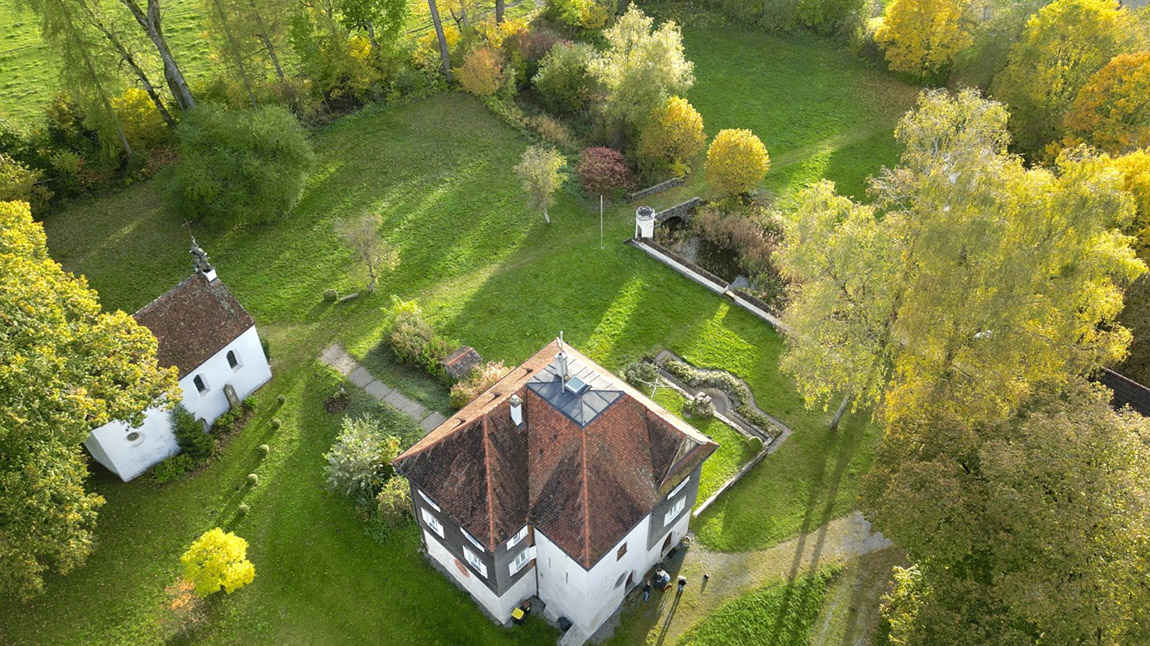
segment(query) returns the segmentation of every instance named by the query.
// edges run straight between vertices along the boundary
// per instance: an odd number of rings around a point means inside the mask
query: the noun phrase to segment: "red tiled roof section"
[[[395,467],[491,550],[529,522],[588,570],[638,524],[669,491],[715,450],[716,444],[627,385],[611,377],[612,387],[624,393],[583,428],[525,384],[556,357],[559,347],[553,342],[392,462]],[[517,428],[511,420],[507,400],[514,392],[523,400],[524,425]],[[568,347],[567,353],[608,378],[610,374]]]
[[[150,330],[158,340],[157,360],[162,367],[175,366],[181,379],[253,326],[254,320],[219,279],[210,282],[197,272],[132,315],[136,321]]]

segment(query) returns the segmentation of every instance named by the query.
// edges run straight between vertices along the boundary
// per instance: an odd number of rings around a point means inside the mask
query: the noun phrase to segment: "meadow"
[[[257,414],[207,469],[161,486],[145,477],[126,485],[95,469],[90,486],[105,496],[96,549],[86,566],[65,577],[50,577],[47,595],[27,604],[0,597],[0,642],[7,644],[161,642],[164,590],[178,575],[178,556],[201,531],[225,524],[249,541],[256,582],[231,596],[210,600],[208,623],[196,643],[538,643],[555,639],[553,630],[539,622],[508,629],[497,627],[419,555],[415,529],[370,537],[349,501],[323,488],[322,457],[338,430],[341,416],[325,413],[322,403],[339,385],[315,358],[331,341],[341,342],[390,384],[442,411],[447,403],[441,387],[395,364],[378,348],[382,309],[392,295],[418,299],[435,326],[489,358],[517,364],[562,331],[567,341],[610,370],[666,347],[697,365],[727,369],[749,382],[760,406],[796,429],[793,437],[696,522],[697,535],[711,549],[736,551],[764,547],[850,510],[879,435],[865,413],[849,416],[837,432],[827,432],[828,411],[807,408],[776,364],[784,342],[770,326],[623,243],[633,229],[633,204],[610,206],[601,244],[597,209],[569,185],[552,211],[552,226],[526,208],[512,169],[529,140],[497,120],[474,98],[447,92],[424,100],[370,107],[314,132],[317,163],[294,213],[271,225],[224,232],[189,226],[166,210],[160,197],[163,176],[106,198],[79,203],[45,221],[51,253],[67,269],[85,276],[106,308],[135,311],[189,273],[189,227],[270,342],[274,379],[257,396]],[[688,28],[684,35],[699,81],[690,96],[713,133],[721,127],[750,127],[762,136],[776,161],[764,187],[782,198],[822,174],[858,194],[866,176],[898,157],[890,132],[899,113],[913,102],[914,89],[850,61],[837,45],[814,39]],[[336,219],[378,212],[400,262],[374,293],[340,305],[323,303],[322,290],[356,291],[365,282],[332,232]],[[667,206],[701,187],[696,175],[683,188],[652,198],[653,207]],[[254,471],[261,484],[247,492],[242,483]],[[240,500],[252,507],[241,521],[233,513]],[[260,462],[255,448],[269,443],[272,455]]]

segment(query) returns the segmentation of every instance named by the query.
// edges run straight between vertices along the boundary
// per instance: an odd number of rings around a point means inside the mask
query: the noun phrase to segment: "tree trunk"
[[[222,27],[241,77],[252,107],[254,109],[258,108],[243,61],[241,53],[231,30],[228,18],[219,0],[214,0],[213,3],[219,16]]]
[[[495,9],[495,16],[496,24],[500,24],[504,21],[505,4],[505,0],[496,0]]]
[[[836,430],[842,418],[845,415],[852,397],[848,394],[843,399],[829,425],[829,429],[833,431]]]
[[[126,6],[154,44],[163,62],[165,78],[178,107],[182,110],[195,109],[196,103],[183,75],[170,50],[162,33],[159,0],[147,0],[148,9],[146,13],[142,10],[135,0],[119,0]]]
[[[89,11],[89,18],[92,22],[105,36],[120,56],[122,61],[131,68],[155,106],[158,112],[167,125],[171,128],[175,128],[175,121],[148,77],[136,60],[134,56],[113,32],[109,29]]]
[[[543,213],[545,220],[547,224],[551,224],[551,222],[549,218],[547,207],[543,207]]]
[[[368,35],[372,53],[374,59],[378,62],[380,58],[380,46],[376,36],[373,23],[369,21],[366,25],[366,31]]]
[[[259,11],[255,4],[254,0],[249,0],[249,4],[259,30],[256,37],[261,41],[272,63],[278,78],[282,82],[286,79],[274,47],[271,41],[267,28]]]
[[[429,8],[438,40],[444,74],[448,82],[452,83],[452,76],[450,66],[450,56],[438,10],[435,0],[428,0]]]

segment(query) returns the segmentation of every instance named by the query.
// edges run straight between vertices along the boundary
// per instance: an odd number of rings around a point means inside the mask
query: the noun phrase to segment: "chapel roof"
[[[393,466],[491,551],[527,524],[533,525],[587,570],[608,552],[685,477],[718,447],[714,442],[568,346],[553,341],[394,460]],[[557,357],[561,349],[567,354],[567,372],[587,386],[577,395],[561,381],[562,365]],[[510,417],[508,400],[516,394],[522,402],[524,424],[517,426]]]
[[[209,280],[198,271],[132,315],[137,322],[151,330],[158,342],[157,361],[163,367],[175,366],[181,379],[206,361],[254,325],[254,320],[219,279]]]

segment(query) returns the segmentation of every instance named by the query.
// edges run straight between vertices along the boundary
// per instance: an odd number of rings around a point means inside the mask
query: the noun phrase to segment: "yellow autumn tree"
[[[217,592],[222,588],[229,594],[254,580],[255,572],[254,565],[246,559],[247,542],[233,533],[224,531],[217,527],[202,534],[180,558],[184,568],[184,577],[193,583],[197,594],[204,597]]]
[[[1133,224],[1126,230],[1137,238],[1136,247],[1141,257],[1150,259],[1150,150],[1142,149],[1113,159],[1111,163],[1121,176],[1123,187],[1134,199],[1136,215]]]
[[[725,129],[718,133],[708,149],[705,171],[707,182],[715,191],[723,195],[736,195],[748,193],[764,178],[770,167],[770,161],[767,149],[760,139],[747,129]]]
[[[1137,53],[1118,55],[1089,79],[1079,92],[1064,122],[1069,144],[1085,142],[1109,154],[1122,154],[1134,149],[1150,147],[1150,50]]]
[[[495,94],[507,82],[507,76],[502,55],[496,49],[486,46],[481,46],[470,51],[464,58],[463,66],[456,71],[459,82],[467,92],[477,96],[489,96]]]
[[[875,40],[883,47],[888,64],[892,70],[920,76],[937,72],[950,64],[956,55],[972,43],[972,36],[967,26],[965,16],[969,4],[968,0],[895,0],[887,5],[881,23],[875,34]]]
[[[665,104],[654,111],[648,123],[642,131],[638,145],[638,155],[644,164],[654,167],[666,163],[677,176],[683,176],[688,169],[687,162],[704,149],[705,139],[702,117],[685,98],[671,97]]]

